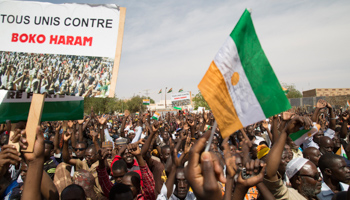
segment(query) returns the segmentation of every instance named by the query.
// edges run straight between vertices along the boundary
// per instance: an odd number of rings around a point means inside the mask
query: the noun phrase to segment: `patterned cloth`
[[[66,169],[71,167],[72,166],[66,163],[62,162],[56,168],[54,179],[53,181],[58,191],[59,195],[60,195],[64,188],[72,184],[73,182],[70,175],[70,170]]]
[[[155,189],[155,185],[152,172],[151,172],[146,163],[146,166],[140,166],[140,170],[141,172],[142,178],[144,181],[144,186],[142,186],[141,194],[138,195],[137,198],[138,199],[155,200],[155,195],[154,191]],[[109,180],[109,177],[106,168],[101,169],[97,166],[96,172],[97,170],[99,183],[106,197],[110,197],[109,196],[110,191],[114,184]]]
[[[99,165],[99,161],[97,161],[94,163],[89,167],[86,160],[82,161],[78,159],[76,159],[76,170],[82,169],[86,170],[91,173],[94,177],[95,178],[95,182],[96,186],[95,185],[94,190],[100,199],[104,197],[101,186],[100,185],[98,179],[98,177],[96,169]]]
[[[98,199],[96,193],[94,192],[95,180],[95,179],[91,173],[86,170],[82,169],[80,169],[74,173],[73,179],[74,183],[81,186],[84,190],[87,197],[93,200],[97,200]]]

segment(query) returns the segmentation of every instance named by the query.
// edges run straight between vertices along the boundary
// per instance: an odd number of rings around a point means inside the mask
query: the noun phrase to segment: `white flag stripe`
[[[241,122],[244,127],[251,124],[261,120],[266,119],[263,111],[256,97],[246,76],[240,60],[236,46],[234,42],[231,37],[228,37],[223,45],[215,56],[214,61],[223,76],[237,114]],[[239,76],[239,80],[237,85],[233,86],[231,82],[231,78],[234,72],[238,72]]]

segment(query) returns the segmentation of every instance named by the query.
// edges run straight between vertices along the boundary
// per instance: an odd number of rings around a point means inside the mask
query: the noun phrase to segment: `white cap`
[[[297,157],[299,158],[296,158],[292,160],[287,164],[286,169],[286,174],[289,179],[291,179],[305,164],[305,163],[309,161],[309,160],[302,157]]]

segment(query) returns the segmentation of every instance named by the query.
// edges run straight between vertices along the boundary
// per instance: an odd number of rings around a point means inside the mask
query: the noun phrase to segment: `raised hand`
[[[63,138],[66,143],[71,137],[73,135],[68,131],[64,134],[63,133]]]
[[[235,155],[232,155],[232,154],[229,147],[228,141],[229,137],[228,137],[224,139],[222,145],[224,149],[224,156],[226,167],[228,177],[229,176],[233,178],[237,171],[236,160],[236,159]]]
[[[316,105],[317,108],[322,108],[326,107],[328,103],[324,100],[323,99],[319,99]]]
[[[193,146],[190,151],[188,164],[185,169],[185,176],[194,192],[196,197],[203,200],[210,199],[222,199],[222,195],[221,190],[217,182],[219,181],[225,183],[226,179],[224,178],[222,168],[217,157],[208,152],[202,152],[211,133],[211,131],[207,131],[202,138],[199,139]]]
[[[74,123],[72,122],[74,121],[70,120],[67,122],[68,127],[71,128],[72,128]]]
[[[138,145],[138,143],[132,143],[134,144],[129,144],[128,143],[127,148],[132,155],[137,156],[141,155],[141,150]]]
[[[18,165],[21,160],[20,155],[21,154],[17,151],[15,146],[11,145],[4,145],[1,150],[0,153],[0,177],[3,177],[8,169],[10,164],[14,165]]]
[[[305,130],[309,130],[312,126],[312,122],[310,118],[306,116],[302,117],[303,116],[295,116],[286,126],[284,129],[288,135],[289,134],[299,131],[301,127],[304,127]]]
[[[265,172],[266,164],[261,161],[257,159],[255,160],[251,160],[251,161],[246,163],[246,174],[251,176],[250,178],[246,179],[245,180],[242,176],[242,171],[240,174],[238,178],[238,184],[240,184],[245,187],[248,188],[252,187],[263,181],[264,176]]]
[[[97,132],[93,130],[91,130],[90,132],[91,138],[92,136],[93,141],[97,141],[98,139],[98,132]]]
[[[44,139],[43,134],[39,125],[36,130],[36,139],[34,144],[34,148],[32,153],[23,153],[24,157],[27,162],[27,163],[39,159],[43,161],[44,157],[44,149],[45,151],[44,144]],[[24,131],[22,135],[22,137],[25,137],[26,135],[25,130],[22,131]]]

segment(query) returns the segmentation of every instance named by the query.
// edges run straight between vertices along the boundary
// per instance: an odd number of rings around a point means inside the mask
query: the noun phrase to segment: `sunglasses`
[[[312,178],[317,181],[317,179],[318,181],[321,177],[320,173],[316,173],[314,176],[308,175],[299,174],[299,176],[304,176]]]
[[[74,148],[75,152],[76,151],[80,150],[78,151],[84,151],[86,149],[84,148]]]

